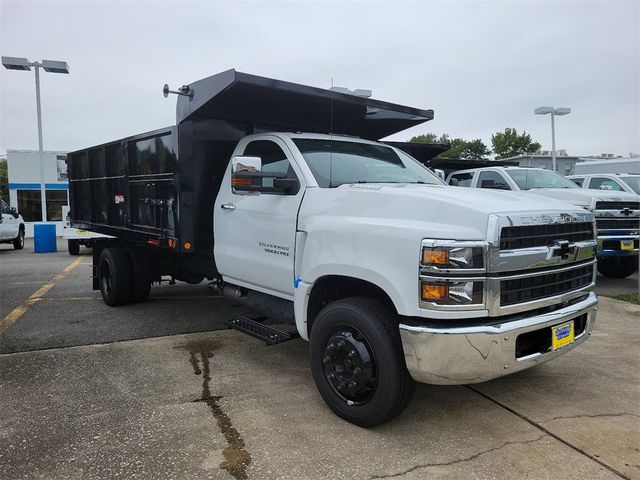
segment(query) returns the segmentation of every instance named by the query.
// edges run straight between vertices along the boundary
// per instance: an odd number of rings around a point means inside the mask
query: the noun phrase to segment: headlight
[[[484,308],[484,301],[485,271],[486,273],[485,260],[487,246],[485,242],[473,241],[432,240],[426,239],[422,241],[420,259],[420,302],[423,308],[451,310]]]

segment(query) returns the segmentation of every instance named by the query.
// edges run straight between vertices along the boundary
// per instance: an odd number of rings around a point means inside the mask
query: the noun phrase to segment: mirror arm
[[[286,178],[286,174],[277,172],[256,172],[240,171],[233,174],[233,177],[242,178],[274,178],[281,179]]]

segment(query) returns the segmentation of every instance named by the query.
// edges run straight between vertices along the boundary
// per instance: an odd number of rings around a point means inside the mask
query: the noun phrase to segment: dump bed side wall
[[[177,127],[171,127],[70,153],[67,158],[70,184],[70,215],[74,226],[124,239],[147,243],[158,242],[159,246],[171,248],[177,241],[180,234],[178,209],[179,181],[179,170],[177,144]]]

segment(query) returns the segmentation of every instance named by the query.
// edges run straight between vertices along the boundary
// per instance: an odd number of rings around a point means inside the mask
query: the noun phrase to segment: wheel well
[[[19,226],[19,231],[23,231],[24,233],[25,229],[25,226],[22,222]]]
[[[388,307],[395,312],[397,311],[391,299],[384,290],[372,283],[359,279],[351,277],[332,275],[328,275],[320,278],[315,282],[310,294],[307,310],[307,332],[310,332],[314,320],[324,306],[334,301],[345,298],[354,297],[363,297],[375,299],[381,301]]]

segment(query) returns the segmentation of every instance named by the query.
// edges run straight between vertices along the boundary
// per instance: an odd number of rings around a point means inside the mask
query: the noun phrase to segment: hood
[[[433,238],[452,238],[462,240],[480,240],[485,239],[489,216],[493,214],[556,213],[584,212],[584,210],[570,203],[525,192],[515,192],[436,185],[406,184],[346,184],[334,189],[311,188],[306,191],[300,218],[300,228],[305,231],[308,226],[307,222],[347,223],[354,229],[357,224],[376,225],[381,228],[408,229],[430,232]]]
[[[640,196],[638,195],[626,192],[594,189],[570,188],[542,188],[538,189],[533,189],[526,191],[532,194],[552,198],[569,202],[575,205],[587,207],[591,205],[595,201],[601,200],[610,201],[640,201]]]

